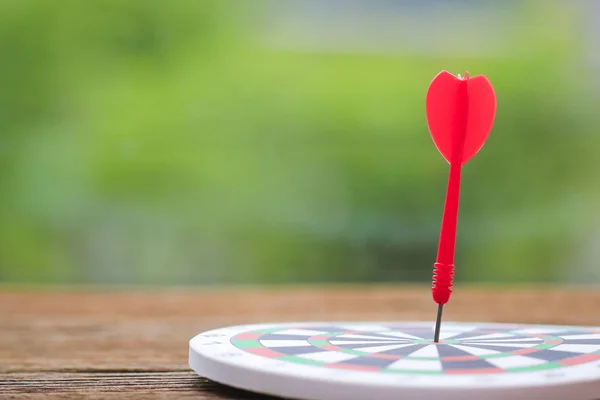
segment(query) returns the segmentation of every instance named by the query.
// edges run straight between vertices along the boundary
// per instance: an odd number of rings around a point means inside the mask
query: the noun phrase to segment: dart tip
[[[434,335],[434,342],[438,344],[439,340],[441,324],[443,309],[443,305],[439,303],[438,308],[438,309],[435,328]]]

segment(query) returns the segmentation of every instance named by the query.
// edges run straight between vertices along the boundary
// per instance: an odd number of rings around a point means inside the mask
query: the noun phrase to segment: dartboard
[[[539,392],[549,399],[561,393],[573,399],[594,397],[577,397],[578,391],[585,396],[590,389],[600,398],[600,328],[588,327],[494,324],[444,323],[439,342],[433,342],[433,327],[431,322],[405,322],[401,323],[308,323],[252,325],[219,329],[199,335],[190,342],[190,365],[201,375],[238,387],[294,398],[323,400],[327,399],[384,398],[401,394],[406,398],[431,392],[439,394],[441,389],[446,389],[446,400],[456,392],[461,397],[476,390],[486,391],[486,398],[493,398],[495,392],[502,398],[511,393],[513,397],[525,393],[529,399]]]

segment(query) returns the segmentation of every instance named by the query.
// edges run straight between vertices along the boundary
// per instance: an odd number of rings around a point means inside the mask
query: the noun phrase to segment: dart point
[[[439,304],[438,307],[435,329],[434,338],[434,342],[437,343],[439,342],[439,339],[441,324],[443,309],[443,304]]]

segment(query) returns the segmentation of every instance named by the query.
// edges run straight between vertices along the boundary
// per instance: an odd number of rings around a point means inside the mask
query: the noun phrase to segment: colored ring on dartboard
[[[285,342],[290,335],[278,335],[283,339],[279,344],[275,338],[281,329],[266,329],[241,333],[231,338],[232,345],[251,354],[293,363],[339,369],[410,374],[496,374],[508,372],[526,372],[547,370],[572,365],[576,365],[600,359],[600,352],[591,354],[581,355],[568,352],[548,352],[549,349],[557,348],[565,343],[562,337],[548,334],[528,334],[507,330],[500,330],[481,329],[468,332],[471,338],[458,339],[448,338],[435,345],[441,354],[418,355],[418,349],[432,346],[431,330],[424,327],[405,328],[401,332],[387,331],[382,332],[362,331],[341,331],[325,332]],[[517,357],[539,357],[542,361],[532,365],[502,368],[497,365],[507,365]],[[333,357],[329,360],[305,358],[300,354],[295,354],[297,349],[305,353],[324,351],[340,353],[339,357]],[[399,360],[406,361],[406,365],[418,365],[420,368],[387,368],[391,365],[398,365]],[[442,363],[441,368],[425,367],[429,363]],[[323,330],[319,327],[299,327],[300,330]],[[505,346],[507,351],[496,350],[495,346]],[[400,335],[395,341],[391,338],[395,333]],[[501,363],[499,358],[504,358],[510,362]],[[285,343],[293,343],[292,347],[286,348]],[[468,354],[467,350],[479,354]],[[395,349],[396,353],[385,350]],[[349,356],[346,361],[344,355]],[[262,345],[267,342],[271,345]],[[407,351],[398,351],[403,348]]]

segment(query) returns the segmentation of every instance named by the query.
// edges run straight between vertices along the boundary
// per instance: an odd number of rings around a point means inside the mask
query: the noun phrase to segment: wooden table
[[[367,286],[327,288],[277,288],[186,290],[128,290],[70,289],[20,290],[0,288],[0,399],[58,397],[63,398],[256,399],[265,397],[230,389],[203,379],[192,373],[187,364],[189,338],[202,331],[233,324],[306,320],[431,320],[436,315],[428,287],[388,287]],[[445,320],[465,321],[600,325],[600,291],[589,289],[460,287],[445,310]]]

